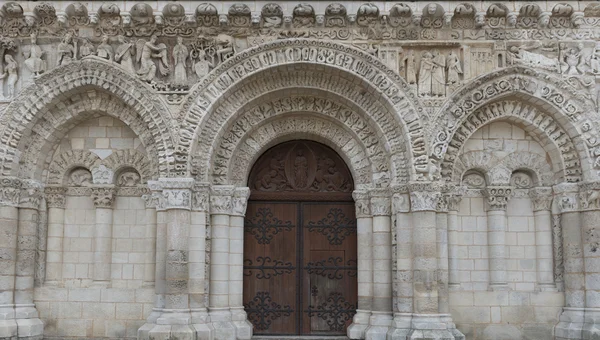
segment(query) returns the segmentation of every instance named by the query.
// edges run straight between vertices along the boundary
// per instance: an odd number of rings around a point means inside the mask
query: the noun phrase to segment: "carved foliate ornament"
[[[163,209],[191,209],[191,191],[188,189],[163,189],[162,195],[164,204]]]
[[[35,181],[31,180],[21,180],[21,191],[19,201],[19,206],[23,208],[38,209],[39,207],[43,192],[43,188],[41,184]]]
[[[94,206],[97,208],[112,208],[114,202],[115,194],[115,189],[113,185],[108,186],[92,187],[91,190],[92,191],[91,196],[93,200]]]
[[[198,211],[209,212],[209,196],[210,191],[209,184],[199,184],[194,186],[192,192],[192,211]]]
[[[413,182],[409,184],[409,188],[411,205],[411,211],[436,211],[443,187],[442,183],[436,182]]]
[[[44,190],[46,200],[48,208],[55,208],[64,209],[66,202],[66,195],[67,189],[64,187],[46,187]]]
[[[578,195],[579,188],[577,184],[565,183],[561,183],[553,187],[555,194],[557,207],[561,213],[568,212],[575,212],[579,211],[580,206],[579,199],[579,193]]]
[[[160,201],[159,203],[160,197],[160,193],[156,192],[153,192],[142,195],[141,197],[144,201],[146,209],[156,208],[160,205]]]
[[[21,189],[21,180],[14,178],[6,177],[2,177],[0,180],[0,206],[18,206]]]
[[[579,184],[579,196],[581,208],[583,210],[600,210],[600,182],[585,182]]]
[[[506,210],[508,201],[513,195],[513,188],[509,186],[488,186],[482,191],[487,199],[487,208],[492,211],[497,210]]]
[[[550,211],[552,206],[553,194],[552,188],[548,187],[537,187],[529,189],[529,196],[532,202],[534,211]]]
[[[392,211],[394,214],[399,213],[405,213],[410,211],[410,198],[408,194],[406,193],[394,193],[392,197]]]
[[[232,212],[233,204],[232,199],[235,192],[235,187],[231,186],[212,186],[210,192],[210,210],[211,214],[223,214],[230,215]]]
[[[245,216],[248,200],[250,193],[250,188],[236,188],[232,200],[232,215],[239,216]]]
[[[370,199],[370,203],[371,211],[373,216],[391,216],[391,202],[390,197],[380,196],[372,196]],[[381,193],[375,193],[378,195]]]
[[[355,202],[356,218],[366,218],[371,217],[371,215],[369,195],[367,191],[361,191],[355,190],[352,195]]]

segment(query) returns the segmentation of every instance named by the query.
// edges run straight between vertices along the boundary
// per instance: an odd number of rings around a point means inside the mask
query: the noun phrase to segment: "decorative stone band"
[[[546,210],[550,211],[552,208],[553,193],[552,188],[548,187],[537,187],[529,189],[529,196],[532,202],[534,211],[541,211]]]
[[[579,211],[579,197],[578,193],[579,189],[578,184],[574,183],[562,183],[554,186],[553,188],[555,195],[555,199],[558,210],[562,213],[569,212],[574,212]]]
[[[92,197],[94,204],[95,208],[112,208],[114,202],[115,192],[115,188],[111,185],[104,186],[92,187],[91,197]]]
[[[210,210],[211,214],[222,214],[231,215],[232,213],[233,204],[232,199],[235,192],[235,186],[223,185],[221,186],[215,186],[211,187],[210,194]]]
[[[250,197],[250,189],[247,187],[239,187],[235,189],[234,194],[232,200],[232,215],[236,216],[240,216],[244,217],[246,211],[249,195]]]
[[[19,200],[19,206],[25,208],[35,209],[39,209],[41,200],[43,193],[43,185],[38,182],[33,180],[23,179],[21,182],[21,192]]]
[[[370,206],[371,212],[373,216],[391,216],[391,205],[390,194],[388,190],[384,189],[375,189],[370,191],[369,195],[370,197]]]
[[[49,208],[56,208],[65,209],[67,188],[63,187],[52,186],[50,187],[45,187],[44,192],[46,201]]]
[[[438,208],[438,202],[442,194],[441,193],[444,185],[440,182],[413,182],[409,184],[411,211],[436,211]]]
[[[579,184],[579,192],[580,206],[581,210],[600,210],[600,182],[583,182]]]
[[[12,206],[16,207],[19,203],[19,199],[21,192],[21,180],[17,178],[9,177],[2,177],[0,180],[0,206]]]
[[[209,208],[210,184],[206,183],[196,183],[193,188],[192,197],[192,210],[197,211],[208,212]]]
[[[482,191],[487,199],[487,204],[488,210],[506,210],[508,201],[513,195],[513,188],[510,186],[488,186]]]
[[[371,217],[370,203],[368,191],[364,190],[354,190],[352,194],[353,198],[355,202],[356,218],[366,218]]]

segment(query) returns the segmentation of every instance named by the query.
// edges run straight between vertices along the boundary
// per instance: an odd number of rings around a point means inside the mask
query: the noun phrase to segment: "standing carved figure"
[[[127,71],[132,74],[136,72],[133,63],[133,56],[135,52],[133,44],[125,40],[124,36],[121,35],[117,37],[120,44],[117,48],[116,52],[114,57],[116,62],[117,62]]]
[[[438,51],[434,51],[433,63],[432,78],[432,91],[431,89],[432,96],[436,96],[440,97],[445,95],[446,78],[445,75],[446,64],[446,60],[442,54]]]
[[[458,57],[452,50],[446,59],[446,64],[448,69],[447,74],[448,81],[446,82],[449,84],[455,84],[459,83],[460,79],[459,80],[459,75],[464,74]]]
[[[582,53],[580,49],[579,52],[576,48],[572,48],[567,50],[564,56],[563,69],[563,74],[572,75],[576,75],[584,73],[580,70],[581,59]]]
[[[418,91],[420,96],[430,96],[431,94],[432,79],[433,63],[433,55],[429,52],[424,52],[421,58],[420,65],[418,84]]]
[[[136,44],[136,60],[141,63],[140,69],[137,72],[138,76],[142,79],[149,82],[153,80],[156,74],[157,68],[153,60],[154,57],[160,59],[159,64],[159,68],[160,72],[163,76],[169,74],[169,65],[168,61],[167,48],[165,44],[157,44],[157,36],[153,35],[148,42],[140,38]]]
[[[15,86],[18,79],[18,65],[12,55],[6,54],[4,60],[6,63],[5,69],[5,73],[0,76],[0,80],[4,79],[8,75],[6,82],[7,88],[7,99],[12,99],[15,94]],[[0,97],[4,94],[0,93]]]
[[[188,51],[187,47],[183,44],[183,40],[180,36],[177,39],[177,44],[173,50],[173,55],[175,67],[174,70],[174,83],[177,85],[184,85],[187,83],[186,64],[186,60],[188,56]]]
[[[406,69],[406,81],[410,84],[415,84],[416,82],[416,65],[414,53],[412,51],[405,57]]]
[[[46,62],[42,59],[45,53],[37,44],[37,37],[36,33],[31,33],[31,44],[29,52],[23,54],[26,59],[24,62],[29,71],[33,73],[34,76],[38,76],[42,73],[46,71]]]
[[[97,55],[98,57],[112,61],[114,56],[113,48],[111,47],[109,43],[109,39],[107,35],[102,36],[102,41],[100,45],[98,46],[97,51]]]
[[[93,45],[88,39],[83,39],[83,42],[81,46],[80,47],[79,54],[81,58],[91,55],[93,55],[95,51],[95,49]]]
[[[587,62],[590,68],[591,73],[596,74],[600,74],[600,44],[597,44],[593,52],[590,56]]]
[[[295,184],[296,188],[304,188],[308,185],[307,180],[308,182],[308,161],[304,154],[301,148],[297,153],[296,157],[294,161],[294,166]]]
[[[215,67],[214,63],[207,60],[206,56],[206,52],[202,49],[201,48],[198,52],[198,60],[194,65],[194,70],[196,74],[200,79],[209,73],[210,69]]]
[[[70,32],[66,34],[61,43],[59,43],[57,50],[57,66],[63,65],[68,63],[75,59],[76,59],[76,49],[77,51],[76,43],[74,42],[72,33]]]

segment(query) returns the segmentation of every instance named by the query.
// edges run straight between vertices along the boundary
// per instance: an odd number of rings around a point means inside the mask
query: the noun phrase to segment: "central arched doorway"
[[[244,285],[243,290],[244,306],[250,321],[254,326],[254,334],[275,335],[345,335],[357,307],[357,237],[355,213],[352,192],[354,188],[352,176],[345,163],[335,151],[324,145],[311,141],[297,140],[280,144],[266,151],[255,163],[250,173],[248,185],[251,189],[244,227]]]

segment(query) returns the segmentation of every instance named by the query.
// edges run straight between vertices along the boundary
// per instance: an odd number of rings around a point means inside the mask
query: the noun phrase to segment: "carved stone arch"
[[[48,175],[46,180],[46,184],[51,185],[64,185],[66,176],[68,176],[70,171],[77,167],[85,168],[89,171],[96,166],[100,164],[100,158],[95,154],[86,150],[70,150],[61,153],[54,158],[48,169]]]
[[[279,119],[284,116],[296,113],[324,118],[332,121],[356,138],[365,148],[366,155],[373,165],[372,172],[379,180],[379,185],[386,186],[390,183],[390,161],[392,157],[386,147],[379,139],[379,135],[374,131],[365,117],[355,111],[352,106],[346,104],[329,93],[321,93],[315,91],[305,92],[301,89],[294,91],[293,95],[273,92],[267,94],[258,101],[251,102],[239,110],[240,113],[232,123],[224,127],[217,137],[216,142],[210,149],[211,155],[207,163],[201,163],[196,166],[201,169],[211,163],[212,167],[211,182],[225,184],[227,169],[220,169],[221,165],[230,166],[233,151],[247,133],[258,125],[270,120]],[[216,159],[223,160],[217,164]]]
[[[462,154],[456,162],[453,168],[452,181],[456,183],[460,183],[463,177],[466,172],[475,170],[485,176],[498,162],[499,160],[497,156],[487,151],[470,151]]]
[[[32,126],[30,135],[26,138],[21,139],[18,150],[23,150],[20,163],[19,173],[26,177],[38,177],[47,164],[42,161],[45,155],[52,155],[61,138],[73,127],[80,123],[93,117],[104,115],[114,117],[127,125],[139,138],[153,164],[159,165],[159,145],[157,145],[151,130],[147,128],[147,123],[133,109],[111,94],[91,89],[84,93],[74,96],[68,102],[60,102],[47,105],[41,118]],[[50,162],[51,158],[47,157],[46,162]]]
[[[245,186],[253,164],[266,150],[277,144],[296,139],[303,139],[312,140],[326,145],[335,150],[346,163],[352,174],[356,186],[371,187],[374,181],[372,172],[373,166],[367,154],[366,148],[358,138],[343,127],[337,122],[317,116],[304,115],[293,115],[278,119],[266,121],[250,130],[245,134],[233,151],[229,166],[225,164],[218,165],[221,159],[215,159],[215,166],[227,172],[227,177],[230,184]]]
[[[19,95],[5,110],[4,123],[0,132],[0,175],[12,175],[19,169],[13,165],[18,164],[19,145],[23,137],[28,135],[32,128],[42,117],[46,117],[49,107],[68,106],[71,97],[76,97],[90,89],[94,89],[100,92],[109,93],[128,107],[141,119],[155,141],[158,150],[159,168],[161,175],[167,176],[172,164],[170,160],[175,144],[173,134],[172,119],[167,108],[151,90],[142,82],[113,64],[95,59],[83,59],[54,69],[37,78],[33,84],[21,91]]]
[[[370,112],[371,106],[378,102],[386,109],[371,115],[382,129],[382,136],[393,147],[392,139],[399,144],[406,144],[408,160],[403,160],[409,179],[417,179],[417,169],[408,167],[410,163],[419,167],[419,173],[423,173],[429,163],[423,128],[419,115],[422,109],[415,94],[401,77],[374,57],[358,49],[337,43],[304,39],[288,39],[271,42],[251,48],[233,57],[219,66],[203,79],[191,92],[183,106],[184,114],[179,132],[179,141],[176,153],[177,172],[182,175],[190,172],[188,155],[203,155],[197,150],[198,145],[213,145],[219,127],[224,125],[231,117],[233,111],[223,103],[228,100],[230,105],[233,98],[238,102],[246,102],[246,94],[240,90],[247,80],[261,79],[263,89],[269,89],[271,78],[263,74],[267,72],[292,79],[285,74],[301,67],[308,71],[318,72],[335,81],[343,78],[352,86],[342,87],[337,90],[353,89],[359,83],[362,89],[357,96],[347,96],[347,101],[353,101],[365,112]],[[319,88],[323,85],[313,81],[312,87]],[[198,144],[195,138],[203,138]]]
[[[114,152],[102,161],[101,164],[112,170],[115,175],[116,175],[122,170],[126,168],[134,168],[141,177],[141,182],[145,183],[149,180],[157,180],[159,176],[156,167],[151,165],[146,156],[141,152],[131,149],[127,149],[125,150],[118,150]]]
[[[451,166],[464,142],[464,139],[475,126],[482,126],[478,117],[482,112],[486,112],[483,116],[490,115],[486,123],[503,117],[514,117],[529,125],[537,126],[538,132],[548,137],[561,152],[564,173],[563,177],[571,181],[579,181],[583,175],[585,179],[597,177],[600,170],[600,159],[592,159],[590,155],[600,154],[600,139],[596,138],[598,130],[590,116],[593,111],[592,102],[566,81],[542,71],[521,67],[513,67],[479,77],[453,95],[440,109],[433,120],[432,147],[431,157],[437,164],[441,163],[442,176],[447,177],[451,172]],[[527,107],[515,112],[503,110],[502,105],[493,103],[501,100],[505,103],[513,102],[512,106]],[[562,140],[567,140],[571,149],[567,152]],[[586,146],[582,149],[574,149],[577,142]],[[537,112],[536,116],[520,115],[527,112]],[[493,110],[485,111],[486,106],[495,105]],[[463,137],[456,135],[463,130]],[[499,113],[495,108],[502,109]],[[450,145],[456,140],[455,146]]]
[[[515,173],[515,171],[525,170],[535,175],[534,180],[538,186],[550,186],[554,185],[554,173],[552,167],[544,157],[536,153],[521,151],[510,153],[499,162]]]

